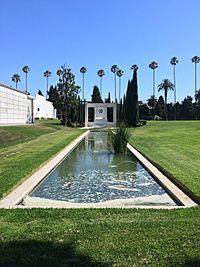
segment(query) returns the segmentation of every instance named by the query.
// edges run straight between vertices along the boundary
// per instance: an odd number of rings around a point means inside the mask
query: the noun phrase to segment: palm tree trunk
[[[26,74],[26,93],[27,91],[27,72]]]
[[[121,77],[119,77],[119,102],[120,104],[121,92]]]
[[[154,96],[153,105],[153,119],[155,119],[155,69],[153,69],[153,98]]]
[[[47,87],[46,98],[47,100],[48,92],[48,75],[47,77]]]
[[[115,104],[116,102],[116,73],[114,73],[115,86]]]
[[[85,90],[84,87],[85,83],[84,76],[84,72],[83,74],[83,79],[82,83],[83,81],[82,88],[83,92],[82,93],[81,109],[81,122],[84,122],[84,108],[82,100],[83,101],[85,101],[84,90]]]
[[[103,100],[102,93],[102,77],[100,77],[100,92],[102,100]]]
[[[195,120],[197,120],[197,100],[196,96],[197,90],[197,76],[196,65],[196,61],[195,64]]]
[[[166,122],[168,120],[168,116],[167,105],[167,90],[165,90],[165,112]]]
[[[84,100],[84,72],[83,74],[83,86],[82,90],[83,88],[82,96],[82,100]]]
[[[174,79],[174,118],[176,121],[176,81],[175,66],[177,65],[174,65],[173,73]]]

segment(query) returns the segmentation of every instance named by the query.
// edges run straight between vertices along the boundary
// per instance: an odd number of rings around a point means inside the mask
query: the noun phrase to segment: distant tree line
[[[176,104],[170,103],[167,104],[167,117],[170,121],[175,119],[175,111],[176,113],[176,119],[179,120],[194,120],[195,118],[196,106],[197,105],[197,119],[200,119],[200,90],[198,90],[196,95],[197,101],[197,103],[193,103],[193,98],[190,96],[185,97],[181,102],[176,102]],[[148,99],[146,104],[142,103],[139,105],[139,109],[140,119],[144,119],[149,120],[153,119],[154,110],[154,99],[152,95],[151,98]],[[161,95],[158,99],[155,99],[155,119],[162,119],[164,120],[166,118],[165,103],[164,99]]]
[[[191,96],[187,96],[183,101],[174,103],[167,103],[167,94],[169,90],[174,90],[174,86],[168,79],[164,79],[158,86],[158,91],[164,91],[164,99],[161,95],[157,100],[154,95],[149,98],[146,103],[138,102],[138,94],[137,73],[138,67],[135,63],[131,68],[133,71],[133,75],[132,79],[128,81],[126,93],[118,104],[115,97],[115,103],[117,103],[117,122],[125,122],[130,127],[134,127],[140,125],[140,120],[149,120],[153,119],[172,120],[176,119],[179,120],[190,120],[195,119],[197,111],[197,119],[200,119],[200,88],[195,95],[195,102]],[[57,114],[62,121],[64,125],[71,125],[75,124],[79,126],[84,125],[85,107],[85,99],[80,99],[79,93],[81,88],[75,84],[75,77],[71,70],[62,65],[56,74],[59,76],[59,81],[56,86],[51,86],[48,92],[48,100],[52,101],[54,106],[57,110]],[[110,93],[108,93],[108,97],[103,101],[99,88],[95,84],[91,97],[91,102],[96,103],[111,103]]]

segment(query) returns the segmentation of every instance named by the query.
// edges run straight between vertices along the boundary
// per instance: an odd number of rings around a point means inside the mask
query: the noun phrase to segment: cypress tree
[[[137,68],[135,68],[133,74],[133,78],[131,82],[132,86],[131,85],[132,93],[132,101],[133,101],[132,103],[133,115],[131,119],[131,126],[136,127],[137,125],[137,123],[139,119],[139,115],[138,98],[138,93],[137,76]]]
[[[155,110],[156,110],[156,114],[163,119],[164,119],[165,115],[165,105],[163,96],[159,96],[159,98],[157,102],[156,101],[156,105]]]
[[[39,89],[37,94],[42,95],[40,96],[44,96],[41,90]],[[54,90],[53,89],[53,86],[51,86],[49,90],[50,91]]]
[[[93,88],[93,92],[91,98],[91,102],[94,103],[102,103],[103,101],[100,94],[99,88],[95,85]]]
[[[139,115],[138,100],[138,95],[137,76],[137,68],[135,68],[133,73],[133,77],[131,81],[129,79],[128,83],[126,97],[125,106],[125,120],[128,126],[130,127],[134,127],[136,126],[139,119]]]
[[[110,91],[108,94],[108,98],[105,99],[105,103],[111,103]]]
[[[124,93],[123,99],[122,112],[122,121],[126,122],[126,117],[125,110],[126,100],[126,96]]]
[[[123,106],[122,99],[120,99],[119,110],[119,122],[122,122],[123,120]]]
[[[126,123],[127,123],[129,127],[130,125],[130,115],[129,117],[130,111],[130,105],[131,101],[130,103],[131,91],[131,84],[130,79],[128,82],[126,96],[124,104],[124,112],[125,118],[124,118]]]

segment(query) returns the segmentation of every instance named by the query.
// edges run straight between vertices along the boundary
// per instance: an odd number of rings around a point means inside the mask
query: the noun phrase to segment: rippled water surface
[[[114,155],[110,149],[110,140],[107,132],[91,132],[65,160],[43,180],[41,184],[32,192],[31,196],[50,199],[61,200],[77,203],[93,203],[102,202],[110,200],[123,199],[153,196],[159,196],[164,195],[166,200],[166,193],[136,159],[130,152],[125,155]],[[167,196],[166,205],[175,205],[171,198]]]

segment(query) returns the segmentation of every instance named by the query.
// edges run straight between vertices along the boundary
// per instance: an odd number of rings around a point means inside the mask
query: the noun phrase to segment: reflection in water
[[[78,203],[91,203],[102,202],[110,200],[143,197],[151,196],[166,195],[165,191],[160,187],[152,177],[142,166],[130,152],[125,155],[115,155],[110,150],[110,141],[108,133],[104,132],[91,132],[69,156],[51,173],[45,179],[35,190],[31,195],[32,196],[50,199],[63,200]],[[176,205],[169,197],[167,201],[169,205]]]

